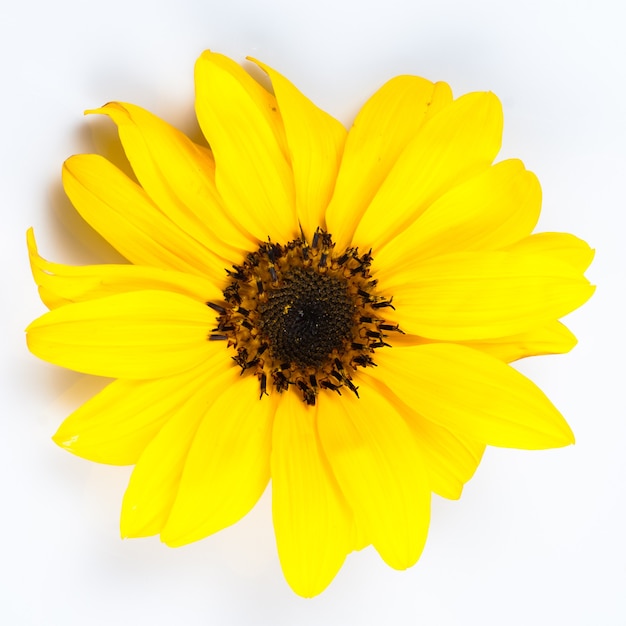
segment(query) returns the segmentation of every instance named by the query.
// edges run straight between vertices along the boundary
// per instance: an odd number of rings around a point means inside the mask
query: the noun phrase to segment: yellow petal
[[[298,220],[305,235],[310,241],[317,227],[324,227],[324,214],[333,191],[347,133],[342,124],[317,107],[287,80],[280,74],[266,65],[254,60],[270,77],[284,126],[294,179]]]
[[[372,385],[359,387],[360,399],[347,392],[341,398],[321,396],[318,414],[318,428],[321,445],[339,485],[353,511],[358,525],[362,525],[365,534],[388,565],[397,569],[404,569],[414,564],[421,554],[426,538],[429,523],[430,497],[429,481],[420,451],[406,423],[389,402]]]
[[[389,172],[406,146],[415,136],[425,121],[450,103],[453,99],[449,86],[444,83],[433,83],[423,78],[412,76],[398,76],[387,82],[368,100],[359,113],[348,135],[333,197],[326,214],[327,227],[336,242],[338,250],[343,250],[349,245],[358,222]]]
[[[440,496],[450,499],[458,499],[461,495],[464,484],[471,479],[479,464],[485,449],[485,444],[461,436],[429,420],[425,419],[405,403],[384,384],[375,374],[360,373],[360,377],[366,380],[368,385],[374,386],[396,409],[403,417],[409,427],[422,454],[431,489]]]
[[[195,144],[182,133],[159,118],[138,106],[126,103],[113,102],[87,113],[100,113],[109,116],[117,125],[121,142],[139,183],[158,207],[177,225],[208,249],[227,260],[239,258],[243,252],[254,247],[254,240],[229,218],[215,186],[215,164],[210,151]]]
[[[223,354],[212,355],[212,362],[203,363],[194,369],[175,376],[145,381],[116,380],[64,420],[53,439],[58,445],[79,456],[95,462],[119,465],[135,464],[144,449],[175,412],[192,396],[205,391],[212,378],[216,363],[223,369]]]
[[[178,492],[179,484],[188,453],[200,424],[206,412],[221,392],[226,381],[232,378],[235,367],[222,364],[221,367],[207,367],[203,375],[204,385],[194,393],[188,394],[178,407],[173,410],[165,424],[142,453],[133,472],[123,500],[120,524],[121,537],[141,537],[159,534],[165,525]]]
[[[500,102],[493,93],[472,93],[461,97],[427,121],[399,157],[364,214],[354,234],[354,243],[361,247],[373,247],[375,251],[400,233],[440,196],[456,185],[486,169],[492,162],[500,149],[503,121]]]
[[[510,246],[509,250],[520,252],[531,252],[540,253],[568,263],[578,271],[582,273],[588,268],[594,257],[595,252],[586,242],[569,233],[544,232],[534,234],[521,240]]]
[[[375,257],[381,280],[408,262],[457,251],[495,249],[504,247],[528,236],[537,223],[541,206],[541,188],[535,175],[525,169],[519,160],[508,160],[497,164],[447,192],[426,209],[422,215],[377,252]]]
[[[592,294],[594,289],[575,266],[551,254],[522,250],[460,252],[408,264],[393,275],[389,274],[383,284],[387,294],[393,295],[397,318],[406,332],[434,339],[460,341],[500,337],[526,332],[562,317],[584,303]]]
[[[254,376],[242,377],[236,370],[222,380],[218,395],[205,414],[197,431],[186,460],[176,499],[167,522],[161,533],[161,539],[170,546],[180,546],[203,538],[236,522],[249,512],[266,488],[270,475],[270,456],[273,418],[276,408],[276,394],[259,399],[259,381]]]
[[[306,597],[317,595],[327,587],[341,566],[347,553],[352,549],[352,516],[336,484],[321,450],[316,430],[317,407],[306,407],[293,391],[281,395],[274,426],[271,462],[272,484],[273,518],[279,557],[286,580],[295,592]]]
[[[565,446],[574,442],[574,435],[565,420],[538,387],[511,367],[488,355],[464,346],[451,344],[433,343],[419,346],[382,350],[376,353],[376,375],[405,403],[425,418],[467,438],[490,445],[528,449],[539,449]]]
[[[287,242],[298,236],[298,230],[295,203],[293,175],[284,145],[284,131],[275,98],[254,81],[240,66],[224,56],[206,51],[197,61],[195,71],[196,97],[196,113],[203,132],[213,152],[216,164],[215,179],[217,188],[225,204],[240,224],[244,224],[249,232],[260,241],[266,241],[268,237],[275,241]]]
[[[32,228],[27,233],[27,242],[32,273],[43,301],[50,309],[70,303],[95,299],[123,292],[146,290],[163,290],[177,292],[200,301],[219,300],[223,297],[219,289],[210,281],[199,276],[156,268],[131,265],[96,265],[79,267],[53,263],[41,257],[38,252]]]
[[[566,326],[556,320],[537,328],[515,335],[490,339],[462,342],[468,346],[483,351],[503,361],[508,362],[531,356],[567,353],[577,344],[576,338]]]
[[[487,353],[505,362],[511,362],[525,357],[541,355],[568,353],[577,343],[576,338],[565,325],[557,321],[551,321],[542,326],[514,335],[476,340],[461,341],[455,342]],[[408,333],[386,338],[391,345],[399,347],[421,345],[438,341],[430,339]]]
[[[85,373],[115,378],[146,379],[172,375],[189,369],[219,351],[223,351],[226,363],[230,359],[223,342],[208,342],[208,336],[215,323],[215,314],[204,304],[179,294],[157,291],[142,291],[125,293],[65,306],[52,310],[36,320],[27,329],[28,347],[36,356],[57,365]]]
[[[224,262],[167,217],[150,199],[144,190],[104,158],[98,155],[76,155],[65,162],[62,175],[64,188],[73,205],[85,220],[115,248],[132,263],[174,270],[203,276],[215,281],[224,281]]]

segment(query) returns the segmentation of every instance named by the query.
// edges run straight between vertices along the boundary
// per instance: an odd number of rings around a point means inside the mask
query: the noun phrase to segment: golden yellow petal
[[[298,233],[293,174],[285,146],[284,130],[275,98],[254,81],[239,65],[224,56],[207,51],[199,58],[195,66],[196,112],[201,128],[214,154],[216,165],[215,182],[222,199],[237,221],[241,224],[259,241],[266,241],[268,237],[275,241],[287,242],[297,237]]]
[[[33,229],[27,231],[27,242],[31,269],[42,300],[50,309],[70,303],[95,299],[123,292],[147,290],[164,290],[183,294],[200,301],[219,300],[223,297],[219,289],[210,281],[199,276],[164,269],[131,265],[108,265],[72,266],[50,262],[39,255],[34,237]]]
[[[537,223],[541,206],[541,188],[535,175],[525,169],[520,160],[507,160],[487,169],[480,174],[453,188],[435,201],[411,224],[375,254],[375,258],[380,280],[384,282],[387,275],[395,272],[407,263],[451,252],[467,250],[485,250],[502,248],[528,236]]]
[[[540,253],[570,264],[578,271],[582,273],[588,268],[594,257],[595,251],[583,240],[569,233],[545,232],[534,234],[519,241],[512,245],[507,249],[518,252]]]
[[[500,102],[493,93],[470,93],[456,100],[426,122],[415,137],[400,155],[365,212],[355,231],[353,242],[360,247],[372,246],[375,252],[410,225],[429,206],[438,198],[455,186],[490,166],[501,146],[503,120]]]
[[[565,325],[557,321],[552,321],[540,327],[519,334],[497,338],[463,342],[463,344],[487,353],[503,361],[508,362],[531,356],[567,353],[577,344],[576,338]]]
[[[434,339],[453,341],[488,339],[523,333],[560,318],[583,304],[593,293],[594,289],[575,266],[551,254],[522,250],[460,252],[408,264],[395,274],[389,273],[383,284],[388,295],[393,295],[397,320],[406,332]]]
[[[360,373],[359,378],[363,378],[367,385],[374,386],[396,409],[402,415],[410,429],[421,452],[432,491],[443,497],[450,499],[458,499],[461,495],[464,484],[471,479],[479,464],[485,449],[485,444],[462,436],[424,418],[406,404],[395,394],[373,373]]]
[[[236,370],[220,380],[220,388],[215,390],[216,399],[205,413],[188,453],[175,501],[166,525],[161,532],[161,540],[173,547],[199,540],[236,522],[249,512],[262,494],[268,483],[270,475],[270,457],[273,419],[276,408],[277,394],[259,399],[259,381],[253,376],[241,377],[240,371]]]
[[[463,437],[495,446],[531,449],[539,449],[565,446],[574,442],[574,436],[566,421],[539,388],[510,366],[480,351],[456,344],[433,343],[417,346],[382,350],[376,353],[377,368],[375,374],[381,380],[406,404],[425,418]]]
[[[147,379],[176,374],[192,368],[218,351],[224,351],[226,363],[229,359],[223,342],[208,342],[208,336],[215,323],[215,313],[204,304],[179,294],[161,291],[141,291],[124,293],[60,307],[47,313],[33,322],[27,329],[27,344],[33,354],[51,363],[89,374],[116,378]]]
[[[151,536],[160,533],[167,521],[178,491],[180,481],[189,450],[194,440],[199,426],[207,410],[223,390],[224,383],[231,377],[235,367],[221,364],[221,367],[209,366],[202,375],[205,384],[195,393],[187,394],[179,406],[172,411],[163,427],[145,449],[141,455],[133,472],[123,500],[120,524],[122,538]]]
[[[353,545],[352,516],[329,468],[319,443],[316,422],[320,413],[317,408],[304,405],[295,392],[289,391],[281,395],[274,425],[271,462],[273,518],[279,557],[285,577],[292,589],[301,596],[311,597],[320,593],[330,584]]]
[[[66,193],[81,216],[115,248],[132,263],[180,271],[206,277],[215,281],[224,281],[224,262],[161,212],[141,187],[132,181],[116,167],[99,155],[78,155],[66,160],[63,169],[63,183]]]
[[[96,462],[118,465],[127,465],[136,463],[145,448],[174,413],[182,407],[190,397],[200,393],[206,393],[207,386],[214,375],[216,362],[222,370],[224,366],[224,354],[211,355],[211,361],[204,362],[192,370],[174,376],[145,381],[119,380],[113,382],[65,419],[52,439],[60,446],[80,457]]]
[[[355,516],[357,525],[362,526],[365,534],[388,565],[397,569],[404,569],[414,564],[421,554],[428,530],[430,509],[430,485],[421,452],[405,421],[375,387],[362,385],[359,389],[360,399],[346,391],[341,398],[325,395],[319,398],[318,431],[322,448],[343,493]]]
[[[285,129],[286,137],[294,177],[297,217],[305,235],[310,241],[317,227],[324,227],[325,210],[332,195],[347,133],[342,124],[316,106],[279,73],[266,65],[254,60],[270,77]]]
[[[121,142],[139,183],[154,202],[168,218],[208,249],[227,261],[241,257],[243,252],[252,248],[254,241],[242,228],[230,219],[215,186],[215,164],[210,150],[195,144],[181,132],[142,108],[128,103],[113,102],[87,113],[99,113],[109,116],[117,125]]]
[[[426,120],[453,101],[450,89],[446,83],[433,83],[423,78],[412,76],[398,76],[387,82],[369,99],[358,114],[348,135],[334,193],[326,214],[327,229],[332,234],[338,250],[342,250],[349,245],[358,222],[406,146],[416,135]]]

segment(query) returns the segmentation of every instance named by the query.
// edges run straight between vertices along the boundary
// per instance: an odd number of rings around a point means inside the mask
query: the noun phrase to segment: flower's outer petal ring
[[[554,255],[520,250],[507,251],[461,252],[429,259],[407,266],[393,275],[389,274],[384,283],[386,290],[391,293],[404,331],[424,337],[446,341],[459,341],[489,339],[526,332],[562,317],[583,304],[593,294],[594,289],[574,265]]]
[[[50,262],[39,255],[34,237],[33,230],[29,229],[27,233],[27,242],[32,273],[39,290],[41,299],[50,309],[67,304],[100,298],[124,292],[146,290],[164,290],[183,294],[197,300],[221,300],[223,296],[218,288],[208,280],[196,275],[150,267],[114,264],[83,266],[72,266]]]
[[[160,533],[165,525],[178,492],[180,482],[187,456],[203,417],[224,388],[224,384],[231,381],[235,367],[225,367],[223,362],[206,368],[201,377],[205,384],[197,393],[188,394],[178,407],[173,411],[164,425],[155,437],[146,447],[137,462],[123,500],[120,524],[121,537],[144,537]]]
[[[287,242],[297,237],[298,231],[295,204],[293,173],[284,148],[284,130],[275,99],[236,63],[222,55],[206,51],[200,57],[195,66],[196,112],[201,128],[212,150],[216,162],[215,179],[217,188],[225,204],[236,220],[241,224],[259,241],[267,241],[268,236],[274,241]]]
[[[464,484],[472,478],[480,462],[486,446],[481,442],[477,442],[462,436],[424,418],[403,402],[377,377],[363,372],[359,374],[359,378],[363,378],[365,384],[376,387],[380,394],[393,404],[396,409],[404,418],[411,431],[424,459],[424,464],[432,491],[443,497],[450,499],[458,499],[461,495]]]
[[[177,495],[166,525],[161,533],[161,539],[169,546],[176,547],[201,539],[236,522],[249,512],[265,490],[270,477],[270,456],[273,418],[276,410],[277,394],[259,401],[258,380],[251,376],[242,378],[239,371],[231,371],[230,376],[221,378],[221,388],[214,390],[216,398],[204,415],[187,456]]]
[[[377,352],[377,374],[402,401],[424,417],[464,437],[495,446],[529,449],[541,449],[565,446],[574,442],[573,433],[564,419],[539,388],[513,368],[488,355],[464,346],[452,344],[434,343]]]
[[[461,97],[427,121],[399,157],[364,214],[354,234],[354,243],[360,247],[370,246],[376,251],[410,225],[423,211],[448,190],[490,166],[501,147],[503,120],[501,105],[497,97],[489,93],[471,93]]]
[[[413,139],[426,120],[452,102],[452,95],[449,86],[444,83],[433,83],[423,78],[412,76],[398,76],[387,82],[367,101],[357,116],[349,132],[333,196],[326,213],[326,225],[336,244],[337,250],[343,250],[349,245],[359,220],[406,145]]]
[[[134,264],[170,269],[202,276],[219,283],[224,281],[224,264],[222,260],[189,235],[160,211],[143,189],[102,156],[85,154],[72,157],[65,162],[62,174],[64,188],[73,205],[84,219],[115,248],[125,257]]]
[[[285,577],[294,591],[303,597],[311,597],[320,593],[330,584],[353,545],[352,515],[339,490],[321,449],[316,430],[317,407],[307,408],[292,390],[283,394],[275,418],[271,461],[273,518],[279,557]]]
[[[270,77],[284,126],[294,178],[298,220],[306,237],[310,241],[316,229],[324,226],[325,211],[333,191],[347,133],[342,124],[316,106],[279,73],[266,65],[254,60]]]
[[[426,209],[423,214],[376,253],[376,265],[381,271],[381,281],[386,273],[394,272],[406,263],[456,251],[471,250],[486,250],[502,248],[530,235],[538,220],[541,206],[541,188],[535,175],[525,169],[521,161],[511,159],[497,164],[447,192]]]
[[[428,478],[420,451],[406,423],[389,402],[372,385],[359,387],[360,399],[349,393],[343,394],[339,403],[336,398],[320,397],[318,416],[318,427],[320,442],[343,494],[354,513],[357,525],[362,525],[365,534],[388,565],[397,569],[405,569],[413,565],[420,556],[426,539],[429,522],[431,492]]]
[[[179,294],[160,291],[139,291],[119,294],[100,299],[68,305],[52,310],[36,320],[27,329],[27,342],[32,353],[48,362],[84,373],[115,378],[146,379],[172,375],[185,371],[207,359],[217,350],[223,351],[224,346],[217,342],[208,341],[208,336],[215,323],[215,314],[206,305]]]
[[[205,247],[227,261],[241,256],[243,252],[254,247],[254,241],[228,217],[215,186],[215,164],[210,151],[195,144],[181,132],[141,107],[127,103],[112,102],[98,109],[86,112],[108,115],[117,126],[121,142],[138,181],[153,201],[171,220]]]
[[[96,462],[117,465],[134,465],[145,448],[171,416],[184,405],[189,397],[205,392],[213,377],[216,364],[224,369],[223,354],[218,352],[211,356],[209,362],[204,362],[192,370],[174,376],[149,380],[116,380],[66,418],[52,439],[59,445],[80,457]]]

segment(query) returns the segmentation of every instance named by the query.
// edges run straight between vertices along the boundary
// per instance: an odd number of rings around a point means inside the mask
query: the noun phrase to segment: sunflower
[[[349,131],[310,101],[274,69],[254,61],[270,77],[267,89],[229,58],[207,51],[196,61],[196,114],[209,147],[197,144],[141,107],[115,101],[91,112],[107,116],[116,124],[136,181],[98,154],[73,155],[63,166],[64,189],[80,215],[131,263],[77,267],[53,263],[39,256],[31,230],[28,235],[29,256],[41,299],[51,309],[27,328],[29,350],[46,361],[84,373],[117,379],[67,418],[54,437],[55,443],[79,456],[101,463],[135,465],[122,505],[122,537],[159,536],[170,547],[194,542],[238,521],[253,507],[271,480],[273,518],[279,557],[286,579],[296,593],[313,597],[329,584],[350,552],[371,544],[390,567],[404,570],[417,562],[426,539],[432,493],[455,500],[477,468],[486,445],[532,449],[565,446],[575,441],[570,427],[544,394],[508,363],[530,355],[568,352],[576,338],[557,320],[589,299],[594,289],[582,275],[594,256],[586,243],[565,233],[532,233],[540,213],[541,191],[537,178],[516,159],[493,163],[500,148],[503,122],[500,101],[491,93],[471,93],[453,100],[449,85],[403,75],[388,81],[366,102]]]

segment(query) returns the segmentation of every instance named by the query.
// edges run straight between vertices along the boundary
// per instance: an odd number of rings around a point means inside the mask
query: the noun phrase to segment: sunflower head
[[[196,114],[208,144],[200,145],[141,107],[116,101],[91,112],[108,116],[116,125],[136,181],[99,155],[74,155],[63,166],[64,189],[81,216],[128,260],[128,264],[71,267],[42,259],[29,230],[28,243],[33,275],[49,311],[27,327],[29,350],[53,364],[116,380],[66,419],[53,439],[69,451],[97,462],[136,465],[122,504],[121,532],[126,537],[157,535],[171,547],[193,542],[238,521],[253,507],[271,478],[274,522],[279,556],[287,581],[297,593],[309,597],[324,590],[348,554],[371,544],[389,565],[402,570],[417,562],[427,536],[431,493],[455,500],[473,474],[487,445],[533,449],[565,446],[575,440],[567,423],[537,386],[509,365],[517,358],[570,351],[576,340],[559,319],[588,300],[593,291],[583,274],[594,255],[586,243],[567,233],[534,233],[542,196],[537,178],[517,159],[495,162],[501,143],[503,111],[492,93],[471,93],[454,99],[448,85],[412,76],[398,76],[381,87],[365,104],[349,129],[315,106],[278,72],[256,61],[272,81],[269,91],[227,57],[206,51],[196,63]]]

